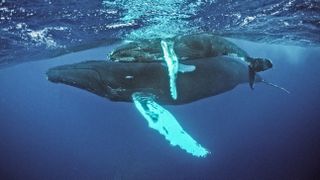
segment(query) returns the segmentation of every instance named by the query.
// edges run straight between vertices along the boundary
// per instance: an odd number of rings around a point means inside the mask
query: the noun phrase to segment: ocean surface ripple
[[[146,0],[114,0],[94,1],[90,0],[76,1],[61,1],[57,0],[33,1],[22,0],[18,2],[2,0],[0,4],[0,67],[35,60],[53,57],[68,53],[112,43],[120,39],[132,39],[168,37],[178,34],[187,34],[203,32],[210,32],[227,37],[244,39],[257,42],[304,46],[320,46],[320,0],[315,0],[271,0],[267,1],[245,0],[199,0],[195,1],[187,0],[164,0],[160,1]]]

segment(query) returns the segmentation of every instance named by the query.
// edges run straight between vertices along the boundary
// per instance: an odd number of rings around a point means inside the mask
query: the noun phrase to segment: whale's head
[[[94,67],[94,64],[86,62],[82,62],[84,63],[78,63],[69,65],[65,65],[59,66],[52,68],[49,69],[46,74],[48,80],[54,83],[60,83],[86,90],[93,93],[101,96],[105,96],[108,91],[107,85],[106,85],[101,77],[99,70]]]
[[[127,102],[132,100],[131,95],[139,89],[144,89],[148,88],[149,83],[145,83],[149,76],[151,81],[156,77],[162,77],[157,74],[152,67],[149,73],[149,70],[147,76],[138,69],[150,69],[138,64],[138,65],[133,64],[130,67],[128,63],[122,63],[110,61],[101,60],[99,61],[86,61],[78,63],[66,65],[63,65],[51,68],[46,72],[47,78],[50,82],[64,84],[85,90],[97,95],[108,99],[114,101],[125,101]],[[158,81],[156,81],[153,83],[157,85]],[[141,78],[136,79],[139,75]],[[167,76],[162,76],[165,78]],[[158,66],[162,66],[160,64]]]

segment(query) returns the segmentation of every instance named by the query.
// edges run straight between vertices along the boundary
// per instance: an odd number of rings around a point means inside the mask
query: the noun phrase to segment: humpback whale
[[[52,82],[65,84],[85,90],[112,101],[132,102],[147,121],[150,127],[156,130],[161,134],[174,146],[178,146],[194,156],[201,157],[207,156],[210,152],[191,137],[181,126],[172,114],[160,105],[175,105],[189,103],[208,97],[217,95],[233,89],[238,85],[242,83],[247,83],[249,80],[247,73],[249,67],[238,58],[225,56],[216,57],[203,58],[200,60],[184,60],[185,65],[191,65],[196,67],[193,71],[185,73],[178,71],[176,84],[179,95],[176,100],[171,98],[166,67],[157,62],[140,62],[132,63],[108,61],[89,61],[73,64],[60,66],[52,68],[47,71],[47,79]],[[257,74],[256,82],[261,82],[262,78]]]
[[[107,61],[89,61],[68,65],[64,65],[52,68],[48,70],[47,75],[49,81],[57,83],[61,83],[80,88],[113,101],[117,101],[132,102],[132,94],[136,92],[144,92],[154,94],[160,104],[166,104],[175,105],[188,103],[212,96],[231,90],[239,84],[248,82],[248,74],[247,76],[248,67],[242,61],[237,58],[225,56],[217,57],[204,58],[200,61],[196,60],[187,60],[183,62],[187,65],[192,65],[196,67],[194,71],[186,73],[179,72],[177,80],[177,90],[179,94],[178,98],[175,100],[171,98],[170,93],[166,67],[159,63],[155,62],[146,63],[144,62],[131,63]],[[259,75],[255,82],[259,82],[262,80]]]
[[[73,64],[60,66],[49,69],[47,73],[48,80],[55,83],[61,83],[83,89],[112,101],[132,102],[148,123],[149,127],[154,129],[164,136],[173,146],[178,146],[182,149],[191,154],[198,157],[205,157],[211,152],[195,141],[183,128],[171,113],[165,109],[162,105],[176,105],[190,103],[205,98],[223,93],[231,90],[241,83],[249,83],[252,89],[254,82],[262,82],[289,92],[285,89],[271,83],[265,81],[257,72],[263,71],[272,67],[271,61],[267,59],[250,57],[247,53],[228,40],[209,34],[195,34],[197,35],[177,36],[172,38],[162,39],[141,40],[133,42],[120,46],[110,54],[110,60],[106,61],[89,61]]]
[[[214,35],[209,33],[202,33],[198,34],[186,35],[181,35],[170,38],[164,39],[164,41],[173,43],[173,51],[182,64],[185,60],[196,59],[200,59],[208,57],[229,56],[235,56],[241,58],[248,66],[249,85],[253,89],[257,71],[258,72],[265,71],[273,66],[271,60],[264,58],[253,58],[246,52],[235,44],[228,40],[219,36]],[[139,40],[127,43],[122,45],[116,49],[109,55],[111,60],[116,61],[135,62],[139,62],[162,61],[165,59],[164,52],[161,46],[163,39],[157,38],[159,39],[149,39]]]

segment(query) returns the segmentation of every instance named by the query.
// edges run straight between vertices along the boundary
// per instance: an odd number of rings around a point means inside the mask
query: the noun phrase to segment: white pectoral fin
[[[161,46],[163,51],[165,63],[166,63],[168,69],[169,81],[171,95],[174,100],[178,99],[177,98],[177,94],[176,83],[177,73],[179,68],[179,64],[178,59],[173,49],[173,43],[167,43],[166,41],[162,40],[161,41]]]
[[[182,149],[195,156],[200,157],[206,157],[206,155],[210,153],[208,150],[203,147],[198,143],[185,131],[183,129],[173,115],[168,111],[154,101],[154,95],[147,93],[143,93],[137,92],[132,95],[133,101],[136,107],[146,120],[148,121],[149,127],[156,130],[161,134],[169,141],[171,145],[175,146],[178,145]]]
[[[179,62],[178,72],[183,73],[187,73],[192,72],[196,70],[196,66],[192,65],[187,65],[180,63]],[[161,65],[166,67],[168,66],[164,63],[161,63]]]
[[[178,71],[182,73],[186,73],[195,71],[196,67],[193,65],[186,65],[181,63],[180,62]]]

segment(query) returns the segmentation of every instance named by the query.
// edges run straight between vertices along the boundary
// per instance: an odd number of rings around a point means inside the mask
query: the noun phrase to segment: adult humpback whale
[[[174,105],[188,103],[204,98],[220,94],[232,89],[239,84],[248,82],[248,66],[243,61],[238,58],[223,56],[217,57],[203,58],[200,60],[184,60],[185,65],[192,65],[196,67],[193,71],[185,73],[179,72],[176,84],[179,95],[176,100],[171,98],[166,67],[157,62],[140,62],[132,63],[108,61],[90,61],[74,64],[55,67],[48,70],[47,75],[49,81],[56,83],[61,83],[83,89],[112,101],[118,101],[133,102],[136,107],[148,122],[150,127],[157,130],[162,135],[173,145],[177,145],[188,152],[195,156],[204,157],[210,152],[194,140],[180,125],[173,115],[161,106],[163,104],[172,104]],[[258,74],[256,79],[257,83],[263,80]]]
[[[98,95],[114,101],[119,101],[132,102],[132,94],[136,92],[141,92],[152,93],[157,97],[157,101],[162,104],[173,104],[173,105],[189,103],[200,99],[216,95],[232,89],[237,85],[243,83],[248,82],[248,74],[247,67],[242,61],[237,58],[225,56],[217,57],[203,58],[201,61],[197,60],[188,60],[183,62],[187,65],[192,65],[196,67],[193,71],[184,73],[180,72],[177,79],[178,92],[180,96],[175,100],[171,98],[170,93],[166,67],[160,63],[154,62],[147,63],[143,62],[131,63],[107,61],[88,61],[75,64],[59,66],[49,69],[47,73],[48,80],[57,83],[62,83],[84,89]],[[256,81],[259,82],[262,80],[259,75]]]

